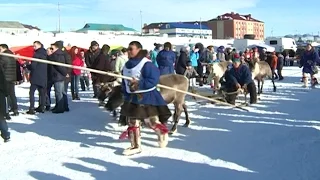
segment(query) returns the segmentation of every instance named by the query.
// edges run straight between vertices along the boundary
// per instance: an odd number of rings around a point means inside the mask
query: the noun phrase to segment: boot
[[[141,145],[140,128],[138,127],[129,127],[128,130],[128,134],[131,145],[131,146],[123,151],[123,155],[128,156],[136,154],[141,153]]]
[[[19,114],[18,110],[14,110],[12,116],[19,116]]]
[[[303,77],[303,87],[308,87],[308,81],[307,77]]]
[[[7,120],[11,120],[10,114],[8,113],[5,114],[5,119]]]
[[[46,110],[42,107],[39,107],[34,110],[39,113],[44,113],[45,111]]]
[[[35,109],[33,108],[31,108],[25,113],[31,115],[35,115],[36,113]]]
[[[157,124],[155,127],[154,131],[155,131],[158,137],[158,143],[160,148],[165,148],[167,146],[168,142],[168,131],[167,127],[163,124]]]
[[[78,93],[76,93],[75,96],[75,100],[80,100]]]
[[[72,93],[72,100],[75,100],[76,98],[75,94]]]

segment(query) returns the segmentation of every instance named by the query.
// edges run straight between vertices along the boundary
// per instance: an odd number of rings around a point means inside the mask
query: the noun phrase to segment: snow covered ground
[[[109,113],[98,107],[96,100],[91,98],[92,93],[81,93],[81,101],[70,103],[71,112],[58,115],[47,113],[34,116],[30,115],[21,115],[12,119],[9,123],[12,135],[12,141],[6,144],[0,143],[1,156],[0,180],[26,180],[30,179],[49,180],[85,180],[96,179],[101,180],[140,179],[152,179],[217,180],[320,180],[320,174],[320,142],[319,93],[319,89],[303,89],[300,82],[301,70],[295,67],[284,69],[285,80],[277,83],[278,91],[273,93],[269,82],[266,83],[265,94],[261,96],[261,101],[257,105],[249,107],[250,112],[245,112],[227,107],[209,104],[203,105],[189,100],[188,105],[193,123],[189,128],[178,127],[179,134],[171,136],[167,149],[160,149],[156,147],[156,136],[150,129],[144,129],[142,134],[143,150],[141,154],[130,157],[121,156],[122,149],[128,147],[129,142],[118,140],[118,136],[126,127],[119,127]],[[20,110],[28,110],[28,83],[16,87]],[[180,124],[184,123],[183,117]]]

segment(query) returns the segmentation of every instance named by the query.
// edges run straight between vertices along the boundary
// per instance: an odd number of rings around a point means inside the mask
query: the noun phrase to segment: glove
[[[242,87],[241,86],[238,82],[236,85],[237,90],[238,89]]]
[[[130,91],[133,92],[137,90],[138,90],[139,86],[139,84],[138,80],[137,80],[133,78],[134,79],[130,80]]]
[[[245,84],[241,87],[245,90],[247,89],[247,84]]]

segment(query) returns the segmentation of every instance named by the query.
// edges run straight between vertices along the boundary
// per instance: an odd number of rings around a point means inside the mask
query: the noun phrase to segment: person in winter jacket
[[[92,64],[92,68],[97,70],[104,71],[112,71],[113,69],[112,65],[111,64],[111,58],[109,54],[110,48],[110,46],[105,44],[101,49],[100,53],[96,60],[94,64]],[[106,75],[99,74],[95,73],[92,73],[92,79],[93,83],[96,88],[102,83],[110,82],[114,80],[114,78],[110,76]]]
[[[130,127],[121,135],[122,139],[128,135],[131,144],[129,148],[125,149],[123,152],[124,155],[133,155],[141,152],[141,136],[140,129],[142,120],[147,125],[154,130],[158,137],[158,142],[160,147],[166,147],[168,142],[168,130],[165,124],[171,116],[171,113],[167,105],[162,96],[156,87],[159,82],[160,76],[159,69],[149,60],[145,57],[148,51],[142,50],[141,42],[134,41],[129,44],[129,59],[123,69],[123,75],[126,76],[132,77],[132,80],[123,79],[122,84],[122,90],[124,102],[121,108],[121,115],[125,117],[126,123]],[[159,67],[161,67],[160,61],[157,58]],[[169,52],[165,52],[166,55]]]
[[[271,59],[270,67],[271,67],[272,72],[273,76],[277,76],[276,72],[275,72],[277,68],[278,60],[278,56],[277,58],[276,52],[272,52]]]
[[[267,53],[267,49],[263,48],[261,52],[260,54],[259,52],[259,59],[262,61],[266,61],[267,59],[267,55],[268,57]]]
[[[88,68],[92,68],[93,64],[96,64],[96,62],[95,62],[97,58],[100,54],[100,50],[98,42],[94,41],[92,41],[88,51],[85,54],[85,59],[86,65]],[[92,97],[96,98],[97,96],[98,89],[97,88],[94,84],[92,84],[93,88],[94,96]],[[94,75],[94,73],[91,73],[91,78],[95,78]],[[91,82],[94,83],[94,81]]]
[[[81,70],[77,69],[72,69],[71,76],[71,88],[72,100],[80,100],[79,93],[79,83],[81,74]],[[77,47],[73,47],[72,49],[71,47],[70,54],[71,52],[72,65],[75,66],[83,67],[84,63],[79,52],[79,48]]]
[[[31,84],[30,88],[29,97],[30,104],[29,111],[27,111],[27,114],[34,114],[37,112],[44,113],[45,109],[46,100],[47,74],[47,64],[33,61],[31,63],[27,65],[27,67],[30,71],[30,84]],[[44,50],[42,43],[38,41],[35,41],[33,45],[35,51],[33,57],[34,58],[46,60],[47,58],[47,53],[45,48]],[[34,104],[35,106],[35,99],[34,94],[36,90],[38,90],[39,96],[39,106],[35,109]]]
[[[164,45],[164,49],[158,53],[156,60],[158,65],[158,67],[160,71],[160,75],[170,74],[174,74],[174,66],[176,59],[176,55],[174,51],[172,51],[172,47],[171,43],[167,42]]]
[[[150,55],[150,58],[153,64],[157,67],[158,67],[157,60],[156,61],[158,53],[163,50],[163,48],[161,44],[155,43],[154,44],[155,47],[154,50],[153,49]]]
[[[248,66],[241,64],[241,60],[238,58],[234,58],[233,60],[232,67],[231,69],[226,71],[225,75],[226,85],[226,91],[230,93],[236,91],[240,88],[244,89],[245,90],[250,93],[250,103],[252,104],[257,102],[257,96],[256,87],[254,81],[253,81],[251,72]],[[235,104],[235,100],[237,96],[238,95],[234,93],[226,96],[228,97],[226,98],[227,102],[231,104]]]
[[[64,81],[64,92],[63,96],[65,105],[64,104],[65,110],[65,111],[69,111],[68,102],[68,93],[69,85],[71,81],[71,77],[72,69],[70,68],[66,68],[67,70],[67,74]],[[55,43],[57,46],[63,53],[65,60],[64,64],[72,65],[72,62],[70,54],[68,52],[64,46],[63,41],[56,41]]]
[[[199,73],[199,86],[203,86],[204,82],[205,75],[206,71],[206,50],[203,44],[201,43],[197,43],[195,46],[196,49],[199,49],[199,54],[198,63],[197,70],[196,68],[198,75]]]
[[[89,80],[90,72],[85,70],[81,70],[80,83],[82,91],[90,90],[89,85]],[[80,51],[80,56],[83,62],[83,66],[81,66],[85,68],[87,67],[85,61],[85,53],[83,49],[81,50]]]
[[[176,73],[182,75],[184,74],[187,68],[187,63],[190,62],[189,51],[190,51],[190,47],[189,46],[185,46],[180,49],[180,54],[177,61],[176,60],[175,69]]]
[[[68,71],[66,67],[59,66],[53,65],[51,69],[51,73],[53,85],[55,90],[55,95],[56,103],[54,109],[53,107],[52,113],[64,113],[65,111],[69,111],[69,107],[66,107],[67,102],[64,101],[66,101],[65,97],[67,97],[65,93],[65,89],[64,84],[65,86],[65,80],[68,73]],[[49,56],[49,60],[55,62],[61,63],[65,63],[66,61],[66,57],[64,52],[60,49],[59,50],[59,45],[57,42],[51,45],[51,46],[53,50],[51,56]]]
[[[199,50],[199,48],[197,48],[193,45],[190,45],[190,49],[193,49],[190,52],[190,62],[187,62],[187,66],[190,66],[191,65],[193,69],[197,70],[198,68]],[[197,78],[193,77],[192,78],[191,77],[189,81],[191,85],[192,86],[190,87],[195,87],[196,85],[196,79]],[[193,91],[195,90],[192,88],[192,92]]]
[[[196,49],[194,45],[190,45],[190,50],[191,48],[190,54],[189,58],[190,56],[191,66],[196,69],[197,69],[199,56],[199,50],[197,47]]]
[[[225,54],[225,47],[224,46],[220,46],[219,48],[218,46],[217,53],[217,60],[221,62],[226,61]]]
[[[226,50],[225,55],[225,60],[228,61],[232,62],[233,55],[232,50],[231,48],[226,48],[225,52]]]
[[[115,65],[115,72],[120,73],[121,73],[123,68],[125,64],[128,60],[128,55],[127,48],[122,48],[119,56],[117,57]]]
[[[115,71],[116,61],[120,54],[120,51],[117,49],[115,49],[111,51],[110,54],[110,61],[111,71]]]
[[[0,64],[2,64],[6,80],[6,84],[8,95],[8,101],[10,101],[10,105],[13,112],[14,117],[15,116],[19,115],[18,109],[17,100],[15,92],[15,84],[17,80],[17,63],[15,59],[11,57],[5,56],[0,56]],[[0,44],[0,52],[4,53],[13,54],[13,52],[9,50],[8,46],[5,44]]]
[[[284,56],[280,53],[278,53],[278,58],[277,69],[277,73],[279,80],[283,80],[284,79],[282,75],[282,71],[284,64]]]
[[[260,52],[259,54],[258,49],[259,48],[255,47],[251,50],[253,50],[252,55],[252,60],[256,61],[256,62],[260,61]]]
[[[319,63],[319,56],[317,52],[314,49],[311,44],[309,44],[306,46],[306,50],[303,54],[300,61],[300,68],[303,67],[302,71],[303,75],[304,86],[307,86],[308,82],[307,81],[307,74],[310,74],[311,78],[311,85],[314,86],[317,84],[318,84],[318,82],[315,76],[318,72],[316,65]]]
[[[46,111],[50,111],[51,109],[51,90],[53,86],[54,82],[53,84],[52,75],[51,77],[53,65],[47,64],[47,79],[46,96]],[[47,60],[51,61],[52,58],[49,57],[53,54],[53,49],[54,48],[50,47],[48,48],[47,49]]]
[[[10,133],[8,129],[8,125],[6,121],[5,117],[7,113],[7,110],[6,97],[8,94],[7,81],[5,77],[4,64],[1,60],[0,62],[0,127],[1,137],[3,138],[4,142],[8,142],[10,139]]]

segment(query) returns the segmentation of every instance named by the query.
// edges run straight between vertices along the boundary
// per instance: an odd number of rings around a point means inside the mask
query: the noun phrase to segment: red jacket
[[[84,63],[82,59],[80,58],[82,57],[77,56],[76,55],[72,61],[72,65],[74,66],[78,66],[83,67],[84,65]],[[73,69],[72,72],[73,75],[81,75],[81,70],[77,69]]]
[[[278,57],[276,55],[272,55],[271,68],[274,69],[272,70],[277,69]]]

